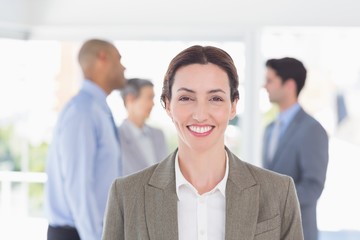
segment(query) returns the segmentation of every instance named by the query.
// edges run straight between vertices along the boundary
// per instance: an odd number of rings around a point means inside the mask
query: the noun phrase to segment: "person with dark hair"
[[[150,126],[145,123],[149,116],[154,105],[154,94],[153,83],[147,79],[132,78],[127,81],[125,86],[121,91],[121,93],[128,116],[119,127],[121,151],[122,155],[122,176],[124,176],[137,172],[158,162],[166,157],[168,153],[168,150],[164,134],[161,130]]]
[[[280,112],[275,121],[268,125],[264,133],[263,166],[268,169],[283,174],[291,176],[294,180],[301,209],[302,222],[305,240],[318,240],[318,235],[316,213],[317,202],[323,190],[325,181],[328,162],[328,137],[326,132],[319,122],[305,112],[298,102],[298,97],[305,84],[306,76],[306,70],[303,64],[299,60],[289,57],[280,59],[271,59],[266,62],[267,67],[265,88],[268,92],[270,101],[279,107]]]
[[[117,130],[110,110],[105,99],[113,90],[122,88],[125,83],[124,72],[125,68],[121,63],[121,56],[116,48],[112,43],[98,39],[91,39],[84,43],[79,52],[78,59],[85,79],[78,94],[69,101],[60,114],[54,134],[49,153],[46,170],[48,178],[46,185],[46,208],[49,224],[47,240],[73,240],[77,239],[96,240],[101,239],[104,214],[108,192],[111,184],[121,173]]]
[[[239,98],[238,85],[238,75],[232,59],[225,51],[215,47],[192,46],[179,53],[170,63],[164,81],[161,99],[168,115],[172,120],[178,133],[178,148],[171,155],[161,162],[140,172],[115,181],[110,189],[105,219],[103,240],[122,239],[190,240],[203,239],[232,239],[303,240],[300,211],[294,185],[290,177],[277,174],[251,165],[238,159],[224,144],[224,133],[229,121],[236,115],[236,106]]]

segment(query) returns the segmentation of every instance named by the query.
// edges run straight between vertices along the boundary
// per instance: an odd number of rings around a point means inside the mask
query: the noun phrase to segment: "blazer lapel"
[[[176,153],[176,151],[165,160],[166,161],[161,162],[153,174],[148,184],[145,188],[145,207],[146,221],[149,233],[150,239],[157,240],[166,240],[170,239],[177,240],[178,238],[177,202],[178,200],[176,193],[175,173],[174,160]]]
[[[296,113],[296,114],[289,125],[284,133],[284,134],[280,139],[278,145],[277,144],[278,147],[274,155],[274,163],[276,163],[277,159],[279,159],[280,156],[283,150],[286,149],[287,144],[289,143],[291,138],[293,137],[295,133],[298,129],[298,124],[301,120],[305,112],[304,111],[301,107],[298,113]]]
[[[255,233],[259,208],[259,191],[260,187],[247,167],[245,163],[241,161],[227,149],[229,160],[229,175],[226,188],[226,226],[225,239],[228,240],[236,239],[243,240],[253,239]]]
[[[229,175],[226,188],[226,221],[225,240],[239,239],[242,240],[253,239],[255,232],[259,207],[259,186],[244,162],[241,161],[227,149],[229,160]],[[167,239],[178,240],[177,202],[174,159],[176,154],[176,150],[173,154],[168,157],[165,161],[161,162],[153,174],[148,184],[145,188],[145,207],[146,221],[150,238],[154,240],[169,240]]]

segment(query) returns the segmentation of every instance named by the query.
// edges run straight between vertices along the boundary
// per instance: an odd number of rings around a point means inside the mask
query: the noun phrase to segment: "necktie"
[[[281,123],[279,118],[277,118],[274,124],[274,126],[271,135],[268,150],[268,160],[271,161],[272,161],[277,148],[278,143],[280,135],[280,129]]]
[[[122,176],[123,169],[123,165],[122,160],[121,153],[120,138],[117,127],[114,120],[112,113],[110,111],[110,115],[112,124],[114,131],[117,141],[119,149],[119,164],[118,166],[119,176]]]
[[[115,135],[118,142],[120,142],[118,131],[118,130],[115,123],[112,113],[110,113],[111,120]]]

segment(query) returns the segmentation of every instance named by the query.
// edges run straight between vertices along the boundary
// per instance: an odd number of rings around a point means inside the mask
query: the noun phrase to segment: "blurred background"
[[[330,137],[329,164],[325,188],[318,205],[318,224],[321,240],[342,239],[360,239],[360,193],[358,185],[360,181],[360,97],[360,2],[353,0],[334,1],[282,0],[265,1],[229,0],[218,1],[208,0],[183,1],[107,0],[100,1],[90,0],[31,0],[0,0],[0,239],[45,239],[47,223],[44,213],[44,187],[47,177],[44,172],[48,147],[59,112],[67,101],[78,91],[82,77],[76,60],[79,48],[85,39],[96,37],[113,41],[122,55],[122,61],[126,68],[126,78],[137,77],[151,79],[156,93],[154,109],[149,120],[149,124],[163,129],[171,149],[176,147],[176,131],[159,102],[163,78],[170,61],[179,51],[193,44],[213,45],[224,49],[233,57],[240,77],[240,99],[237,116],[230,124],[226,133],[226,144],[244,161],[260,165],[263,127],[276,116],[277,110],[268,100],[267,92],[263,89],[265,67],[264,63],[268,58],[293,57],[303,61],[308,71],[307,83],[300,97],[300,104],[324,126]],[[107,99],[118,125],[126,116],[123,104],[118,92],[113,92]]]

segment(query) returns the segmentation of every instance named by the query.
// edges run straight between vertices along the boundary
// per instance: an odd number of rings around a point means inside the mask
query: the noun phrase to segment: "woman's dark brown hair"
[[[205,46],[194,45],[184,50],[174,57],[170,63],[164,79],[161,98],[162,105],[166,108],[166,99],[171,100],[172,93],[171,91],[174,81],[174,77],[178,69],[185,66],[193,64],[206,64],[211,63],[216,65],[226,72],[228,76],[229,80],[231,99],[232,102],[239,97],[238,87],[239,83],[238,78],[237,71],[233,61],[229,54],[222,49],[210,46]]]

